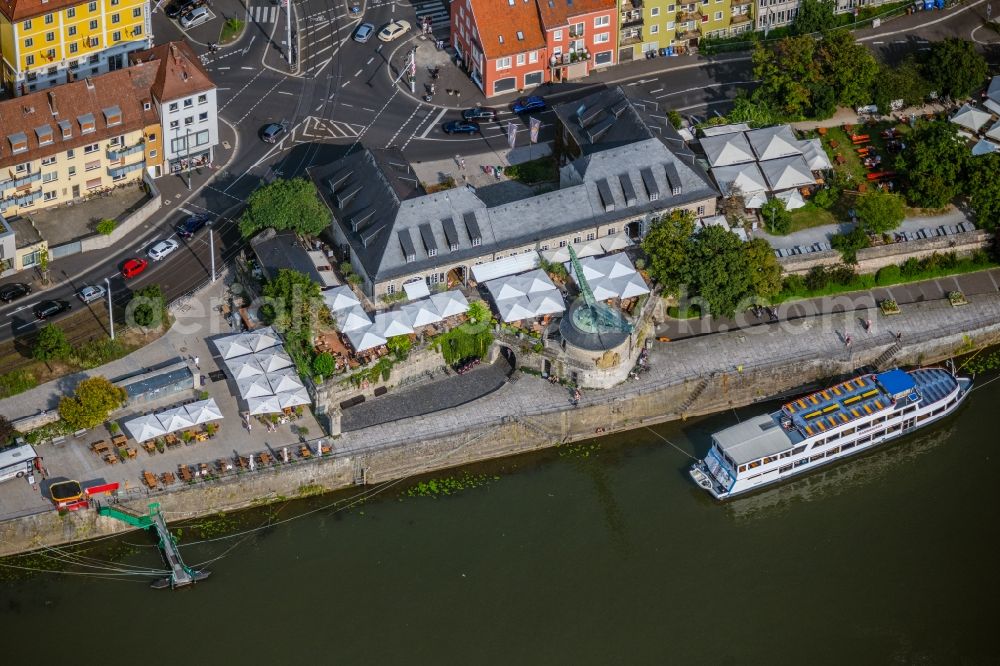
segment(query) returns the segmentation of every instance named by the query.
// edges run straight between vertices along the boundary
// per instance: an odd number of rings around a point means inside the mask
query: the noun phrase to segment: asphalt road
[[[412,32],[397,41],[384,45],[375,38],[362,45],[349,38],[361,20],[380,26],[399,17],[418,25],[411,1],[363,3],[361,15],[351,14],[346,0],[302,0],[294,3],[299,65],[290,73],[285,57],[285,13],[260,0],[243,5],[240,0],[216,0],[212,7],[221,16],[188,35],[158,10],[152,19],[157,42],[188,38],[218,86],[220,118],[238,132],[238,149],[231,163],[219,172],[212,183],[154,216],[143,230],[110,251],[86,254],[86,270],[64,269],[68,261],[54,261],[50,275],[55,285],[11,304],[0,307],[0,341],[31,334],[41,325],[31,314],[31,306],[44,299],[64,300],[74,305],[73,312],[85,307],[73,294],[84,284],[102,284],[109,277],[116,310],[122,310],[135,289],[151,283],[160,284],[171,300],[209,279],[210,262],[206,231],[132,280],[124,281],[119,274],[121,264],[130,257],[141,256],[157,240],[172,236],[174,225],[189,213],[207,212],[213,216],[217,264],[232,258],[243,244],[234,221],[251,192],[277,177],[295,177],[312,165],[340,157],[359,144],[377,148],[398,147],[414,162],[501,150],[506,147],[504,128],[510,119],[527,132],[526,119],[514,117],[502,104],[499,122],[483,124],[482,136],[446,136],[440,126],[460,114],[404,93],[394,84],[395,70],[415,36]],[[675,59],[673,71],[648,73],[650,62],[616,68],[578,83],[554,88],[547,98],[556,103],[581,98],[612,79],[697,120],[724,110],[740,89],[754,86],[748,56],[729,53],[709,62]],[[890,60],[914,49],[928,48],[926,40],[955,35],[987,42],[992,37],[981,28],[987,0],[974,0],[958,10],[905,17],[874,30],[859,31],[859,39]],[[243,13],[248,22],[246,33],[236,44],[209,55],[206,45],[225,16]],[[271,122],[283,122],[290,131],[273,146],[259,140],[259,129]],[[551,111],[538,114],[542,121],[541,142],[554,136]],[[30,281],[34,276],[20,275],[4,281]]]

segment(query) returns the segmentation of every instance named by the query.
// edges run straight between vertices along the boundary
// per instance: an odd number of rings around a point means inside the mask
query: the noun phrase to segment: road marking
[[[752,84],[761,82],[758,80],[747,80],[745,81],[740,81],[717,83],[700,86],[678,91],[675,91],[656,96],[656,99],[661,99],[669,96],[678,95],[710,88],[729,86],[734,86]]]
[[[372,112],[372,113],[376,112],[376,110],[371,108],[366,107],[362,107],[363,110],[368,112]]]
[[[315,69],[317,74],[327,65],[332,61],[332,57],[328,58],[319,64],[311,67],[305,71],[308,73],[312,73]]]
[[[288,95],[294,95],[294,93],[286,91],[278,91],[279,94]]]
[[[366,65],[370,65],[374,60],[375,59],[374,56],[372,56],[366,61]]]
[[[345,102],[341,102],[340,105],[341,106],[348,108],[353,108],[353,105],[350,104]]]
[[[335,47],[337,43],[331,43],[325,47],[315,52],[312,56],[314,58]]]
[[[215,68],[221,71],[223,70],[227,70],[232,69],[228,66],[223,66],[225,67],[220,66],[220,67]]]
[[[354,77],[356,77],[360,75],[363,71],[363,69],[360,69],[355,73]]]
[[[435,127],[440,120],[448,109],[442,108],[438,114],[427,126],[424,130],[419,136],[420,139],[426,137],[433,127]]]
[[[884,41],[875,41],[874,40],[873,45],[881,45],[885,43]]]
[[[342,88],[345,87],[350,84],[350,80],[343,82],[341,85]]]
[[[247,66],[242,66],[241,69],[244,70],[253,70],[256,68]]]

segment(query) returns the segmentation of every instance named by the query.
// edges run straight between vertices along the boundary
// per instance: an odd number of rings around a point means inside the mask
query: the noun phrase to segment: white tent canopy
[[[950,122],[957,124],[973,131],[977,131],[989,121],[991,116],[988,112],[982,110],[969,104],[965,104],[950,118]]]
[[[272,394],[273,392],[267,379],[263,374],[258,376],[237,380],[237,387],[240,397],[246,400],[250,398],[264,396]]]
[[[350,286],[346,285],[342,285],[322,292],[322,296],[327,306],[333,314],[355,307],[360,306],[360,302]]]
[[[246,355],[226,360],[225,363],[231,374],[236,380],[240,380],[264,374],[264,371],[261,366],[256,357],[252,355]]]
[[[266,350],[255,356],[257,362],[265,373],[271,373],[286,368],[291,367],[293,363],[289,355],[285,352],[283,348],[277,347]]]
[[[828,156],[822,146],[821,140],[817,138],[808,140],[802,142],[803,150],[803,154],[811,170],[816,171],[828,170],[833,168]]]
[[[365,351],[379,346],[384,344],[388,341],[383,337],[374,332],[373,325],[365,328],[355,330],[347,333],[348,338],[354,348],[358,352]]]
[[[778,191],[810,185],[814,185],[816,181],[811,172],[809,166],[801,155],[765,161],[759,164],[771,191]]]
[[[372,322],[366,312],[359,306],[355,306],[350,308],[342,310],[336,313],[337,325],[338,330],[344,333],[348,333],[354,331],[370,326]]]
[[[1000,145],[982,138],[978,143],[973,146],[972,151],[972,156],[979,156],[988,154],[1000,150]]]
[[[413,333],[413,329],[403,311],[389,311],[376,314],[372,325],[372,330],[379,336],[387,339],[399,335],[407,335]]]
[[[565,311],[565,304],[561,295],[544,271],[536,270],[524,274],[505,277],[489,282],[485,285],[493,298],[502,319],[506,322],[516,321]]]
[[[226,360],[250,354],[252,350],[242,334],[235,334],[214,340],[215,345],[223,359]]]
[[[271,393],[277,394],[278,393],[292,391],[298,389],[303,388],[303,384],[293,369],[287,369],[283,371],[274,373],[269,373],[266,377],[271,389]]]
[[[794,189],[776,193],[775,197],[784,201],[786,210],[794,210],[805,206],[805,202],[800,192],[796,189]]]
[[[165,410],[156,415],[159,420],[164,431],[171,432],[193,426],[194,422],[189,416],[186,408],[182,406]]]
[[[428,296],[430,292],[426,282],[424,279],[418,279],[404,284],[403,287],[408,299],[412,301],[418,299]]]
[[[281,412],[282,410],[277,396],[273,395],[266,395],[268,396],[252,397],[247,400],[249,413],[255,415]]]
[[[483,282],[518,273],[538,267],[539,257],[537,251],[529,251],[489,262],[473,266],[471,270],[474,278],[478,282]]]
[[[280,340],[274,330],[270,326],[265,328],[248,332],[243,334],[249,346],[254,353],[258,353],[266,349],[268,349],[280,344]]]
[[[123,427],[135,441],[140,442],[146,441],[166,434],[168,431],[164,429],[158,418],[154,415],[146,415],[124,422]]]
[[[758,159],[762,162],[778,158],[801,155],[800,141],[796,139],[793,131],[789,125],[779,125],[770,127],[755,129],[747,132],[746,136]]]
[[[283,409],[289,407],[293,407],[301,405],[306,405],[311,402],[305,387],[291,391],[278,393],[275,396],[279,405]]]
[[[596,258],[591,257],[580,260],[584,275],[593,292],[596,299],[601,300],[616,298],[628,298],[650,292],[642,278],[635,269],[631,261],[626,254],[620,253]],[[571,266],[566,265],[575,282],[576,275]]]
[[[223,419],[223,417],[213,397],[209,399],[187,404],[185,408],[188,418],[195,424],[202,424],[210,421]]]
[[[446,318],[467,312],[469,308],[469,304],[464,294],[461,291],[455,290],[430,295],[430,302],[441,317]]]
[[[403,306],[401,311],[408,320],[412,328],[418,328],[442,321],[442,317],[429,299],[422,299]]]
[[[738,188],[748,202],[753,194],[766,192],[768,188],[760,169],[756,163],[749,163],[740,165],[714,168],[712,171],[724,196],[728,196],[734,188]]]

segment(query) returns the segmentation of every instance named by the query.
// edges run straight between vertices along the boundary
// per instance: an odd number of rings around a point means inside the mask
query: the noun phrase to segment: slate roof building
[[[654,138],[588,155],[562,168],[560,189],[490,208],[471,189],[464,186],[427,195],[419,186],[409,166],[398,152],[363,150],[322,167],[312,167],[309,172],[334,216],[333,235],[341,250],[349,254],[353,270],[364,279],[363,290],[372,299],[400,291],[407,282],[421,280],[430,285],[467,283],[473,266],[521,254],[552,249],[616,234],[627,234],[636,238],[644,234],[650,220],[674,208],[684,208],[700,216],[715,214],[716,189],[659,140]]]

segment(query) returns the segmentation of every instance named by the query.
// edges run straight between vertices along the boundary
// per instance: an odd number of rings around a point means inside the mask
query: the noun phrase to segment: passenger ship
[[[712,435],[713,443],[706,457],[691,467],[690,474],[696,483],[718,499],[723,500],[770,485],[877,446],[942,418],[955,410],[969,393],[973,380],[957,377],[941,367],[907,371],[897,369],[877,374],[860,375],[834,386],[784,404],[780,410],[753,418]]]

